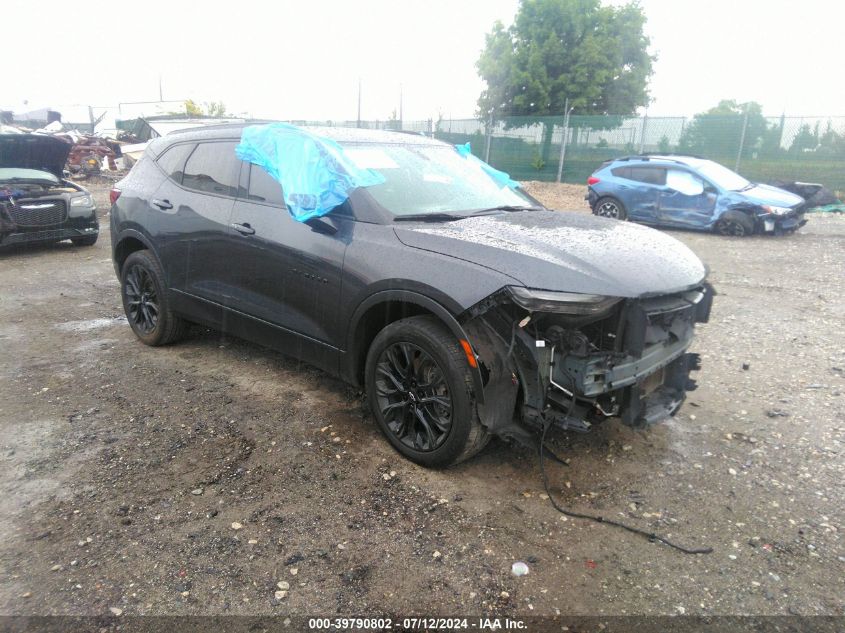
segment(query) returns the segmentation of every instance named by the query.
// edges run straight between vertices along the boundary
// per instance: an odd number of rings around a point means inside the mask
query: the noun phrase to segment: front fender
[[[367,350],[359,348],[355,340],[355,334],[358,330],[362,319],[369,309],[381,303],[398,302],[410,303],[424,308],[439,318],[458,340],[469,341],[467,335],[460,323],[441,303],[421,293],[409,290],[390,289],[378,291],[370,295],[359,304],[354,311],[347,332],[348,365],[346,373],[351,376],[355,373],[354,367],[358,367],[362,354],[366,354]],[[484,388],[481,373],[478,366],[469,368],[473,384],[474,395],[478,403],[483,404],[484,400]]]

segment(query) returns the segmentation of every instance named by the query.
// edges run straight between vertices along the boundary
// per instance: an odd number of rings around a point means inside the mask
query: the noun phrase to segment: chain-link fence
[[[470,142],[473,153],[518,180],[557,180],[559,172],[564,182],[581,183],[606,160],[625,155],[648,153],[671,153],[701,156],[718,162],[757,182],[798,181],[822,183],[831,189],[845,191],[845,116],[793,117],[767,117],[750,113],[729,116],[661,117],[583,116],[531,117],[514,117],[485,122],[477,119],[446,119],[419,121],[349,121],[332,123],[338,125],[422,132],[454,144]]]

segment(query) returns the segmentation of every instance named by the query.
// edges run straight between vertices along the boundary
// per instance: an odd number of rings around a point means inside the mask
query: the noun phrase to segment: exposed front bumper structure
[[[777,215],[767,212],[757,216],[760,233],[772,233],[777,234],[796,230],[805,225],[807,221],[804,216],[804,205],[799,206],[801,207],[791,210],[788,214],[782,215]]]
[[[485,380],[485,404],[478,409],[481,419],[492,433],[523,439],[536,436],[535,431],[550,422],[561,428],[586,431],[595,423],[609,417],[620,417],[624,423],[636,426],[656,423],[674,414],[684,401],[687,392],[695,388],[689,373],[699,368],[699,358],[687,351],[692,341],[695,323],[708,321],[714,293],[712,287],[706,285],[673,295],[620,301],[607,313],[591,317],[538,313],[528,314],[501,296],[494,296],[477,306],[478,313],[464,324],[477,353]]]

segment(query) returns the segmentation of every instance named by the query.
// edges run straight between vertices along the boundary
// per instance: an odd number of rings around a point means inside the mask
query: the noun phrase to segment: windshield
[[[463,158],[452,146],[381,144],[347,144],[343,145],[345,155],[359,167],[373,169],[385,177],[384,183],[367,187],[368,191],[379,204],[396,217],[425,214],[448,213],[457,215],[497,207],[533,207],[537,204],[510,187],[501,187],[475,163]]]
[[[705,161],[697,166],[699,173],[722,189],[738,191],[748,187],[751,183],[746,179],[727,168],[717,163],[710,161]]]
[[[34,169],[18,168],[0,168],[0,182],[17,181],[44,181],[55,184],[59,182],[58,178],[54,175],[48,172]]]

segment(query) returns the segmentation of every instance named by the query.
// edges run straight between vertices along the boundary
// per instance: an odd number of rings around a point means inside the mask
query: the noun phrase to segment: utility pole
[[[159,74],[159,101],[162,102],[163,100],[162,80],[162,76],[163,75]]]
[[[485,155],[484,162],[489,163],[490,161],[490,155],[492,135],[493,123],[493,114],[491,109],[488,119],[485,132],[486,132]]]
[[[570,114],[574,108],[569,108],[569,99],[567,98],[565,102],[565,112],[561,145],[561,149],[557,174],[556,182],[561,184],[562,180],[563,167],[565,158],[566,147],[568,134]]]
[[[361,79],[359,76],[358,83],[358,97],[357,120],[357,127],[360,128],[361,126]]]
[[[641,134],[639,149],[639,154],[642,155],[644,151],[644,142],[648,120],[648,115],[646,110],[642,121]]]
[[[743,123],[735,166],[735,171],[739,171],[746,133],[748,118],[748,103],[744,103],[744,112]]]
[[[399,130],[403,130],[403,85],[404,84],[400,83],[399,90]]]

